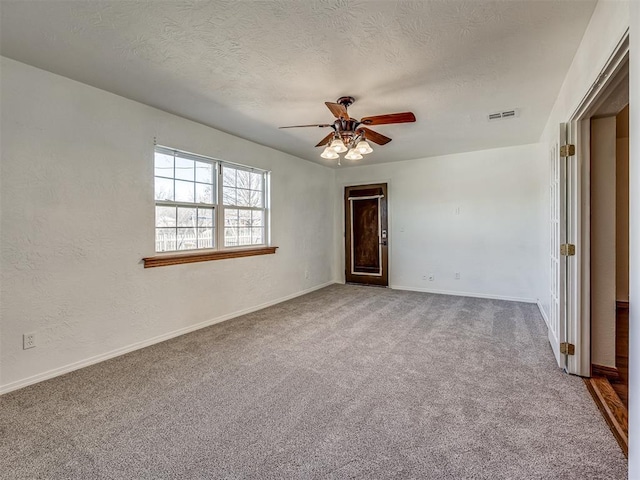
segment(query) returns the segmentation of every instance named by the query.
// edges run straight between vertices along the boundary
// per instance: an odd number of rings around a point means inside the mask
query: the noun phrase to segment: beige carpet
[[[626,461],[580,379],[562,373],[556,366],[547,342],[544,324],[535,305],[352,286],[335,285],[305,296],[0,397],[0,477],[8,479],[186,479],[225,478],[229,479],[346,478],[377,479],[626,479]]]

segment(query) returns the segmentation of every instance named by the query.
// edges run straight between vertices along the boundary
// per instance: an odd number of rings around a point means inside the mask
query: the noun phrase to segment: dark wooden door
[[[346,282],[351,283],[356,283],[388,286],[388,236],[387,213],[387,184],[376,184],[345,187],[345,263]]]

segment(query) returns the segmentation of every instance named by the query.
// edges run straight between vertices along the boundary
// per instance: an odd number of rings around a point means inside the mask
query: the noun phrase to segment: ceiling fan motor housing
[[[357,131],[357,129],[360,124],[357,120],[352,119],[348,120],[337,119],[334,123],[334,129],[336,133],[342,140],[347,147],[351,147],[355,146],[356,140],[364,139],[364,135],[362,131]]]
[[[343,96],[338,99],[336,103],[343,105],[346,108],[353,104],[355,102],[355,98],[350,96]]]

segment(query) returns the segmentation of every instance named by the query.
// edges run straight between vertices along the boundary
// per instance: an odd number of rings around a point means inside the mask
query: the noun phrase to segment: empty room
[[[0,0],[0,478],[13,479],[388,479],[640,479],[639,351],[640,239],[640,2],[633,0]]]

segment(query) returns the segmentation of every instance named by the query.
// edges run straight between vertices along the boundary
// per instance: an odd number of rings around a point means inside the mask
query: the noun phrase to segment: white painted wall
[[[630,311],[629,332],[630,336],[629,347],[629,479],[640,479],[640,2],[635,1],[630,4],[630,111],[629,127],[630,135],[629,141],[630,211],[630,278],[629,291]]]
[[[591,363],[615,368],[616,296],[616,116],[591,120],[591,294],[592,298],[591,307]]]
[[[547,193],[546,163],[540,161],[546,154],[535,144],[360,167],[342,168],[337,171],[337,198],[342,198],[344,186],[359,183],[388,182],[389,234],[389,280],[393,288],[529,301],[536,301],[535,293],[541,289],[541,256],[546,239],[540,231],[547,220],[547,211],[542,208],[543,198]],[[340,202],[336,209],[336,230],[339,234],[336,247],[338,262],[336,269],[341,272],[344,281],[344,207]],[[422,280],[423,275],[435,275],[435,281]],[[455,272],[460,272],[460,280],[455,279]]]
[[[2,138],[1,191],[1,342],[0,391],[6,391],[186,330],[292,296],[333,281],[333,196],[335,189],[334,171],[42,70],[2,58],[1,123]],[[142,268],[141,258],[154,255],[153,145],[154,136],[158,143],[272,171],[272,243],[280,248],[274,255],[147,269]],[[36,332],[37,348],[22,351],[22,333]]]

